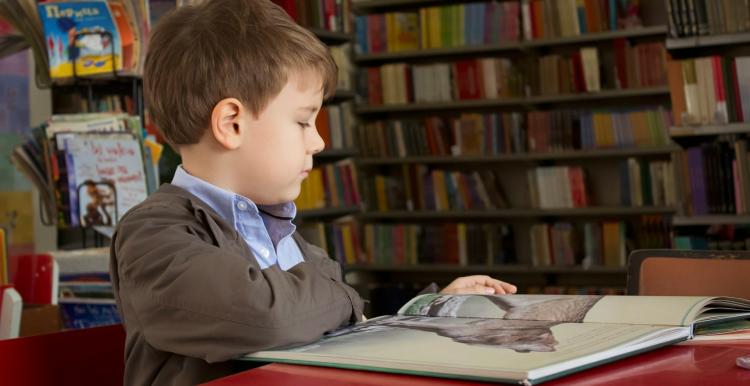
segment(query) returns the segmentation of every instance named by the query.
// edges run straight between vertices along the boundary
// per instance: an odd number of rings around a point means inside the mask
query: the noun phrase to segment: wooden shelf
[[[296,219],[302,219],[306,220],[318,218],[332,218],[355,214],[360,212],[359,207],[353,206],[351,207],[332,208],[312,209],[300,210],[297,214]]]
[[[531,40],[487,45],[470,45],[459,47],[425,49],[395,52],[369,53],[355,55],[354,60],[361,63],[395,61],[434,57],[457,56],[470,56],[480,54],[510,51],[520,51],[552,46],[581,44],[601,41],[612,40],[618,38],[632,38],[665,35],[668,29],[665,25],[654,26],[586,34],[577,36]]]
[[[483,156],[429,156],[393,157],[382,157],[360,158],[356,161],[359,165],[389,165],[422,163],[427,164],[457,164],[519,162],[531,162],[547,160],[583,159],[594,158],[619,158],[654,155],[666,155],[681,149],[676,146],[656,146],[650,147],[611,149],[579,150],[544,153],[532,153]]]
[[[109,86],[114,82],[125,83],[129,83],[141,81],[143,77],[139,74],[131,73],[119,73],[115,76],[111,73],[103,73],[99,74],[95,74],[78,76],[77,80],[71,76],[67,78],[57,78],[52,80],[52,86],[57,86],[62,87],[84,85],[90,84],[95,85],[104,85]]]
[[[377,62],[398,61],[408,59],[454,56],[466,56],[489,53],[494,53],[506,51],[517,51],[522,49],[523,45],[520,41],[499,44],[467,46],[456,48],[435,48],[405,51],[376,53],[358,54],[354,55],[354,60],[359,63]]]
[[[668,38],[666,41],[666,49],[671,50],[688,49],[692,48],[720,46],[745,44],[750,43],[750,32],[744,32],[740,33],[724,34],[699,36],[679,38]]]
[[[567,103],[608,99],[630,98],[654,96],[669,96],[669,91],[667,87],[654,87],[650,88],[607,90],[598,92],[545,96],[535,96],[523,98],[464,100],[430,103],[395,104],[375,105],[361,105],[356,108],[356,112],[361,114],[423,112],[424,111],[447,110],[458,110],[497,107],[510,107],[562,103]]]
[[[363,1],[353,1],[352,4],[353,9],[358,12],[368,12],[379,9],[401,7],[416,7],[437,4],[443,3],[446,4],[451,4],[457,2],[453,0],[365,0]]]
[[[694,226],[727,225],[750,225],[750,215],[736,215],[727,214],[723,215],[713,215],[691,216],[677,216],[673,217],[673,226]]]
[[[329,31],[324,29],[318,28],[308,28],[311,32],[317,36],[320,40],[327,44],[333,44],[331,45],[341,44],[353,41],[353,35],[348,33],[340,32]]]
[[[605,90],[597,92],[548,96],[536,96],[527,98],[528,104],[546,104],[555,103],[574,102],[595,100],[624,98],[643,97],[661,95],[669,96],[669,91],[668,87],[664,86],[662,87],[639,88],[629,89]]]
[[[750,123],[729,123],[731,124],[717,125],[703,125],[674,127],[670,127],[669,132],[670,136],[675,137],[702,136],[729,134],[750,133]]]
[[[560,45],[568,45],[586,43],[601,41],[612,40],[620,38],[634,38],[663,35],[667,33],[667,25],[657,25],[653,26],[638,27],[630,29],[610,31],[606,31],[597,33],[590,33],[577,36],[546,39],[541,39],[526,41],[522,44],[523,48],[529,48]]]
[[[364,220],[431,220],[490,219],[516,219],[554,217],[600,217],[633,216],[651,214],[670,214],[675,212],[675,208],[665,207],[591,207],[589,208],[551,209],[515,209],[493,210],[474,210],[460,211],[456,210],[440,211],[395,211],[379,212],[371,211],[363,213],[358,217]]]
[[[369,105],[357,106],[355,110],[360,114],[367,114],[389,112],[413,112],[443,110],[457,110],[469,108],[482,108],[512,106],[522,106],[526,104],[527,98],[511,98],[507,99],[494,99],[472,100],[462,100],[445,102],[423,103],[406,104],[376,105],[373,106]]]
[[[352,90],[342,89],[337,89],[331,100],[341,100],[354,99],[356,95],[356,92]]]
[[[341,149],[327,149],[315,155],[314,158],[319,158],[332,159],[352,157],[356,156],[360,153],[357,149],[353,148],[343,148]]]
[[[346,265],[342,268],[348,272],[358,271],[365,272],[437,272],[460,273],[479,273],[483,272],[492,273],[519,274],[590,274],[594,275],[605,274],[626,274],[626,268],[622,267],[591,267],[585,269],[579,266],[575,267],[537,266],[515,265],[473,265],[465,266],[446,264],[391,265],[383,264],[374,264],[372,265],[362,264],[356,265]]]

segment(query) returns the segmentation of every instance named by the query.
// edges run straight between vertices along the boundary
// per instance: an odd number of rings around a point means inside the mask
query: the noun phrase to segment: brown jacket
[[[229,374],[233,367],[229,360],[245,353],[281,346],[314,341],[325,332],[361,318],[363,302],[354,290],[342,282],[341,268],[323,250],[305,242],[298,234],[293,235],[306,260],[286,272],[274,266],[261,270],[246,243],[234,228],[198,198],[176,186],[165,184],[146,200],[127,213],[120,222],[112,241],[110,269],[117,303],[127,332],[125,351],[125,385],[191,385]]]

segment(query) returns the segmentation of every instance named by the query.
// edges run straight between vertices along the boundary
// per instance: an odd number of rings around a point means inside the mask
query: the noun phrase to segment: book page
[[[671,333],[668,339],[687,338],[687,328],[669,328],[657,326],[584,323],[561,323],[557,322],[410,316],[389,316],[357,325],[343,334],[325,338],[316,343],[292,349],[268,351],[253,354],[247,357],[315,364],[339,365],[376,370],[398,369],[435,374],[459,374],[498,379],[525,379],[529,371],[543,369],[550,366],[561,369],[580,366],[580,359],[594,361],[594,356],[608,350],[610,357],[629,351],[627,346],[653,339],[663,333]]]
[[[515,320],[533,320],[567,322],[578,322],[688,326],[713,298],[708,297],[648,296],[599,296],[577,295],[450,295],[428,294],[414,298],[399,311],[399,315],[484,318],[495,318]]]
[[[585,322],[609,323],[646,324],[684,326],[689,326],[705,306],[713,299],[708,297],[669,296],[606,296],[586,314]]]

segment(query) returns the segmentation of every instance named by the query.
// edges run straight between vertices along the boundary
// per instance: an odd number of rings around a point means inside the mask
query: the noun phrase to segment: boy
[[[183,163],[172,180],[123,217],[112,240],[111,271],[116,298],[127,331],[125,385],[190,385],[232,373],[232,357],[273,347],[314,341],[330,330],[362,319],[362,301],[354,290],[342,282],[341,268],[320,249],[309,244],[293,231],[294,201],[313,163],[312,156],[325,147],[313,124],[323,99],[336,89],[336,67],[325,46],[307,31],[293,23],[282,9],[266,0],[212,0],[198,6],[181,8],[160,20],[152,34],[144,75],[145,93],[150,110],[165,139],[181,154]],[[516,292],[514,286],[483,276],[460,278],[444,289],[445,293],[477,292],[494,293]]]

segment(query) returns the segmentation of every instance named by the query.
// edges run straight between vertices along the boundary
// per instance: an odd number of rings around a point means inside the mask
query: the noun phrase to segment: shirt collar
[[[243,196],[216,186],[190,174],[180,164],[176,170],[171,183],[188,191],[203,201],[224,218],[230,221],[234,218],[234,201],[244,201],[254,213],[260,214],[258,208],[273,216],[294,219],[298,210],[293,202],[284,203],[273,205],[257,205],[251,200]]]
[[[171,183],[191,193],[203,201],[226,220],[233,224],[234,217],[233,199],[235,193],[222,189],[199,178],[191,175],[180,165],[178,165]],[[255,205],[252,206],[257,211]]]

